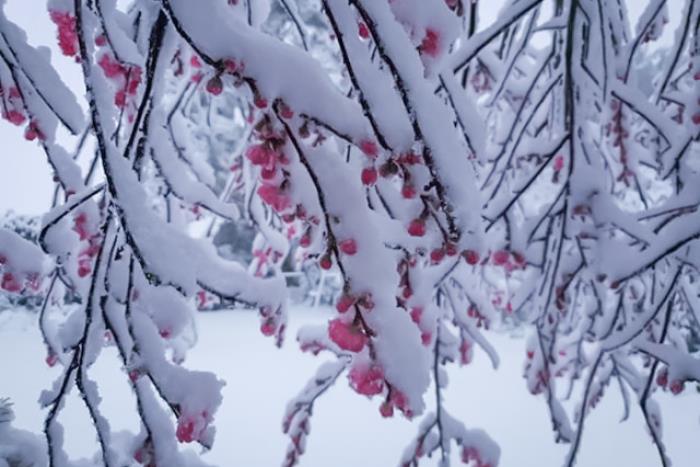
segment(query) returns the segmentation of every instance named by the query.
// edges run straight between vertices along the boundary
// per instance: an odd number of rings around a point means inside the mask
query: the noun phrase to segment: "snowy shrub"
[[[95,427],[102,465],[184,466],[196,463],[178,445],[212,446],[223,381],[211,373],[181,366],[195,340],[196,309],[236,305],[259,310],[261,332],[282,346],[287,321],[288,274],[312,264],[341,278],[334,311],[325,326],[303,328],[296,339],[303,351],[333,354],[288,406],[282,427],[290,440],[284,465],[297,465],[305,449],[314,404],[332,384],[347,384],[360,395],[382,400],[378,417],[421,418],[418,432],[399,459],[409,467],[432,455],[447,465],[455,448],[464,464],[496,467],[501,449],[487,433],[452,417],[443,401],[447,364],[469,365],[476,351],[483,351],[497,368],[499,359],[487,336],[494,327],[525,326],[530,336],[524,363],[524,384],[547,403],[556,441],[571,445],[564,465],[574,466],[588,415],[616,379],[626,404],[639,404],[663,465],[669,465],[655,391],[683,392],[686,383],[700,380],[700,363],[695,342],[700,314],[700,240],[698,165],[700,154],[700,2],[673,2],[682,12],[680,23],[668,29],[668,1],[647,1],[634,25],[623,1],[555,0],[508,0],[494,23],[482,24],[477,0],[132,0],[48,0],[48,13],[56,26],[58,46],[82,70],[84,103],[66,86],[42,49],[33,48],[10,18],[0,15],[0,76],[3,119],[25,128],[25,138],[40,146],[55,174],[56,204],[43,218],[37,247],[9,231],[0,231],[2,288],[11,294],[40,289],[44,298],[39,321],[47,352],[46,363],[63,368],[55,384],[44,392],[46,452],[52,467],[71,465],[62,445],[61,409],[75,386]],[[142,429],[125,440],[115,436],[100,409],[100,394],[108,391],[90,379],[90,369],[104,346],[115,346],[135,399]],[[96,147],[88,172],[56,141],[59,127]],[[581,397],[573,412],[561,403],[573,393]],[[672,44],[662,53],[653,54],[663,36]],[[79,298],[79,306],[65,307],[66,293]],[[656,57],[654,67],[639,62],[639,57]]]

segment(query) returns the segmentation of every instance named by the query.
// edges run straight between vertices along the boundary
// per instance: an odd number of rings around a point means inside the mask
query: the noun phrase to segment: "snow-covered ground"
[[[190,354],[187,364],[194,368],[213,371],[227,382],[224,392],[224,402],[216,417],[217,437],[214,449],[203,457],[206,462],[223,467],[279,465],[284,457],[288,440],[281,432],[281,416],[287,400],[297,393],[325,357],[301,354],[293,338],[299,325],[326,320],[330,315],[327,310],[296,308],[291,311],[288,339],[283,350],[276,349],[271,340],[260,335],[258,318],[254,313],[240,311],[199,314],[200,342]],[[482,427],[502,446],[501,467],[558,467],[562,464],[567,447],[554,443],[543,398],[529,395],[520,376],[524,353],[524,339],[493,333],[489,336],[501,355],[501,367],[494,371],[482,352],[469,367],[452,367],[446,398],[447,408],[470,427]],[[354,393],[343,379],[318,401],[302,466],[359,466],[382,467],[396,465],[405,446],[415,434],[417,425],[399,417],[385,420],[378,413],[379,400],[369,400]],[[36,403],[40,392],[58,375],[58,370],[47,368],[34,316],[21,312],[0,312],[0,395],[14,400],[17,417],[14,427],[40,432],[45,414]],[[660,465],[658,456],[644,427],[639,409],[633,406],[629,421],[619,424],[623,411],[619,390],[613,384],[601,403],[587,420],[578,467],[656,467]],[[683,395],[674,397],[667,394],[656,394],[663,411],[664,438],[675,467],[698,467],[700,460],[700,403],[694,388],[690,385]],[[133,402],[114,350],[108,350],[91,371],[91,376],[99,382],[103,399],[102,408],[116,430],[137,427]],[[66,429],[66,447],[73,458],[90,456],[95,450],[95,436],[80,400],[73,394],[60,419]],[[437,465],[435,458],[424,465]]]

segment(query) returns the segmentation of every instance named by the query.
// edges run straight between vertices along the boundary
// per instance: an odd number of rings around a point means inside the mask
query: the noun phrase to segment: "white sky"
[[[10,209],[22,213],[38,215],[44,213],[48,209],[53,191],[52,175],[44,154],[36,143],[24,141],[23,128],[14,126],[5,121],[0,121],[0,213]],[[82,85],[80,66],[60,54],[56,45],[56,32],[55,25],[51,23],[43,0],[4,0],[6,15],[28,32],[30,42],[34,45],[50,46],[52,53],[52,60],[66,83],[79,97],[79,102],[84,102],[81,97],[84,92]],[[480,23],[486,26],[494,20],[504,0],[481,0]],[[677,24],[682,6],[686,0],[668,0],[669,8],[671,12],[671,25]],[[627,0],[633,20],[636,20],[646,2],[641,0]],[[70,153],[75,146],[74,139],[59,134],[59,140]],[[669,42],[673,32],[667,27],[663,43]]]

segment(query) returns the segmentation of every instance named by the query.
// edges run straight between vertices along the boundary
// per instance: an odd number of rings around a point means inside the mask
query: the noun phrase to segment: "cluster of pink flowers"
[[[228,59],[223,61],[223,68],[216,70],[215,74],[208,79],[205,88],[211,95],[218,96],[223,92],[225,75],[230,75],[237,78],[234,82],[234,86],[239,86],[243,83],[240,79],[240,74],[244,68],[243,64],[237,64],[235,60],[231,59]],[[193,69],[197,70],[191,79],[195,82],[200,82],[203,76],[203,72],[200,70],[202,65],[197,56],[193,55],[191,59],[191,64]]]
[[[370,396],[377,395],[383,392],[385,384],[384,383],[384,375],[382,369],[375,365],[368,365],[356,364],[350,371],[348,375],[351,387],[358,393],[363,395]]]
[[[5,89],[0,86],[0,98],[2,101],[2,118],[17,126],[24,124],[27,120],[27,116],[25,112],[23,99],[19,89],[15,85]],[[35,118],[31,118],[28,124],[25,128],[24,136],[29,142],[37,139],[41,141],[45,140],[45,135],[39,126],[38,122]]]
[[[7,88],[0,87],[0,97],[2,100],[2,118],[17,126],[23,125],[27,118],[24,112],[22,99],[20,91],[16,86],[11,86]]]
[[[252,253],[254,258],[255,271],[254,274],[257,277],[264,277],[271,266],[277,263],[281,260],[283,255],[269,246],[264,248],[254,249]]]
[[[98,64],[101,68],[105,76],[114,84],[117,89],[114,96],[114,103],[118,108],[127,110],[127,116],[130,122],[134,119],[137,106],[135,101],[139,86],[142,80],[142,69],[138,66],[128,66],[122,63],[108,51],[104,51],[98,60]]]
[[[259,168],[259,179],[261,183],[257,191],[262,200],[280,214],[284,214],[293,206],[288,191],[290,182],[286,173],[282,168],[290,162],[283,150],[285,138],[273,129],[270,123],[263,122],[257,133],[260,142],[249,147],[245,154],[246,158],[255,166]],[[286,216],[282,219],[289,223],[293,220],[295,216]],[[299,210],[296,214],[303,214]]]
[[[81,242],[86,242],[85,247],[79,252],[78,259],[78,275],[81,277],[87,277],[92,271],[92,264],[99,251],[100,236],[99,232],[91,232],[89,226],[88,217],[86,213],[81,211],[74,216],[74,224],[73,229],[78,235]]]
[[[445,257],[452,257],[456,256],[458,252],[457,247],[454,243],[447,242],[440,247],[441,248],[436,248],[431,251],[430,255],[430,259],[433,264],[438,264],[442,262]]]
[[[627,119],[623,111],[623,105],[621,101],[613,99],[610,104],[612,112],[612,118],[606,128],[606,133],[612,139],[612,148],[618,148],[619,154],[619,161],[622,166],[621,174],[617,177],[617,181],[622,181],[626,186],[630,186],[635,175],[630,167],[629,162],[628,148],[625,142],[629,136],[629,132],[626,127],[626,123]]]
[[[79,60],[78,49],[78,37],[76,27],[76,17],[67,11],[50,10],[50,17],[52,21],[58,27],[58,43],[63,55],[71,57],[75,57],[77,62]]]
[[[341,349],[353,352],[359,352],[363,350],[368,341],[368,337],[363,333],[360,327],[352,323],[346,323],[342,318],[337,318],[330,321],[328,327],[328,332],[330,339],[338,345]]]
[[[530,348],[526,352],[527,357],[524,370],[525,375],[534,375],[534,378],[526,377],[528,388],[531,394],[536,395],[540,394],[548,387],[550,379],[549,371],[545,367],[541,357],[539,359],[539,350]]]
[[[11,272],[4,272],[2,276],[2,280],[0,286],[3,289],[9,292],[16,293],[21,291],[23,287],[21,283],[15,275]]]
[[[205,431],[212,420],[212,418],[207,411],[202,411],[201,413],[193,414],[184,413],[179,416],[177,424],[176,435],[179,442],[183,443],[187,443],[199,441],[202,437]]]
[[[483,315],[476,306],[472,305],[467,309],[467,317],[477,321],[477,328],[481,328],[482,326],[486,329],[488,329],[490,324],[488,318]]]
[[[432,328],[428,327],[431,325],[425,320],[423,320],[423,313],[424,311],[422,306],[412,306],[409,313],[411,319],[417,326],[421,332],[421,341],[423,345],[428,346],[432,343],[432,337],[433,333]]]
[[[3,272],[0,281],[0,289],[13,293],[21,293],[26,287],[34,291],[40,290],[41,282],[41,276],[36,272],[21,274],[14,270],[7,257],[0,253],[0,268]]]
[[[526,259],[522,254],[516,251],[511,251],[500,249],[502,250],[497,250],[491,253],[491,262],[494,266],[503,267],[506,272],[509,273],[519,269],[525,269],[526,265]]]

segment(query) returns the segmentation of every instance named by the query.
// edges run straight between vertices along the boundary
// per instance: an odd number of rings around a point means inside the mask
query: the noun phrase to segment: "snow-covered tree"
[[[626,404],[639,404],[664,467],[673,455],[665,450],[655,390],[683,391],[685,383],[700,380],[700,362],[694,342],[700,320],[698,183],[700,141],[700,4],[692,0],[648,0],[634,24],[623,0],[508,0],[492,24],[480,22],[478,0],[132,0],[48,0],[48,14],[56,25],[59,48],[82,69],[84,103],[63,83],[44,50],[33,48],[11,18],[0,15],[0,86],[3,118],[25,128],[25,137],[41,147],[56,176],[56,203],[43,219],[37,247],[9,231],[0,231],[2,289],[17,294],[31,288],[44,294],[40,323],[49,365],[62,365],[61,377],[40,398],[47,411],[44,433],[50,467],[71,465],[62,447],[61,408],[75,385],[96,428],[102,465],[182,466],[196,464],[177,444],[213,445],[222,383],[214,374],[180,366],[196,339],[194,311],[210,301],[259,309],[261,332],[282,345],[287,319],[286,271],[311,263],[338,273],[343,285],[327,326],[303,328],[297,337],[302,350],[338,357],[322,365],[284,413],[283,429],[291,438],[284,465],[295,465],[303,454],[315,401],[345,376],[358,395],[381,398],[380,416],[423,417],[417,434],[400,457],[400,465],[417,465],[424,456],[438,455],[446,466],[456,446],[465,464],[496,467],[501,450],[488,434],[451,416],[443,396],[447,364],[468,364],[480,348],[497,367],[499,359],[485,332],[496,326],[523,326],[532,336],[523,362],[527,389],[546,398],[556,441],[571,445],[563,465],[575,464],[587,416],[615,380]],[[90,377],[90,368],[106,345],[117,347],[142,426],[127,442],[116,439],[100,409],[101,388]],[[78,150],[71,154],[56,139],[63,130],[76,136]],[[231,246],[250,228],[250,257]],[[668,8],[682,9],[681,21],[668,30]],[[89,170],[83,171],[78,159],[88,151]],[[663,37],[670,43],[663,54],[654,52]],[[573,411],[561,401],[580,397]],[[62,298],[79,297],[79,307]]]

